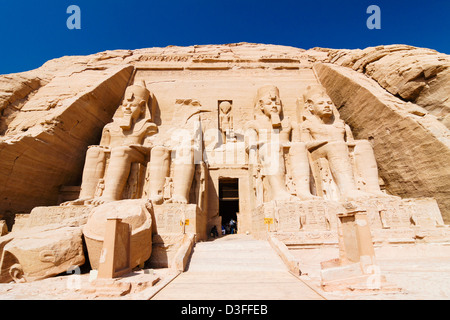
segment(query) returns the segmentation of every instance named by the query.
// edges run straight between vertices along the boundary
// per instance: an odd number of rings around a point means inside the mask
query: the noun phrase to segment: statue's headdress
[[[258,89],[256,97],[254,102],[256,107],[257,106],[258,106],[259,101],[263,96],[270,95],[270,97],[277,97],[279,100],[280,92],[279,94],[279,90],[276,86],[272,85],[267,85],[262,87],[261,87]]]
[[[324,87],[320,85],[313,85],[307,87],[305,92],[303,93],[302,98],[297,99],[297,108],[299,116],[299,121],[301,122],[307,119],[315,119],[311,111],[308,107],[310,101],[313,101],[314,97],[328,96],[328,95]],[[337,109],[333,106],[333,114],[335,119],[340,119],[339,113]]]
[[[133,95],[137,98],[139,98],[143,100],[147,103],[148,103],[150,96],[150,91],[146,88],[145,84],[146,83],[142,81],[142,83],[138,85],[135,84],[128,87],[127,88],[125,92],[124,98],[126,99],[130,99]]]
[[[254,100],[254,116],[255,118],[263,115],[263,111],[260,106],[259,102],[263,97],[268,96],[271,98],[275,98],[278,100],[276,101],[281,103],[279,88],[273,85],[266,85],[261,87],[257,90],[257,93]],[[283,110],[281,109],[280,117],[282,118],[283,116]]]
[[[131,85],[126,88],[124,95],[124,100],[133,98],[133,95],[137,99],[142,99],[145,103],[145,107],[143,112],[142,117],[148,119],[152,119],[152,113],[150,109],[150,101],[153,97],[150,91],[147,89],[144,81],[139,82],[141,83]],[[114,116],[120,118],[122,115],[122,111],[119,107]]]
[[[303,95],[303,100],[306,105],[308,101],[309,101],[316,96],[320,96],[327,95],[326,90],[320,85],[317,85],[313,86],[308,86],[306,90]]]

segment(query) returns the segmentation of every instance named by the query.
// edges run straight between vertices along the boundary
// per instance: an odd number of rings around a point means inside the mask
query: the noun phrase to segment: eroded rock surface
[[[450,56],[429,49],[412,47],[405,45],[389,45],[368,48],[361,50],[333,50],[329,52],[329,62],[350,68],[369,76],[390,93],[405,101],[412,102],[422,107],[435,116],[450,129],[450,101],[449,97],[450,87]]]
[[[443,160],[448,151],[448,130],[450,79],[449,56],[432,50],[401,45],[382,46],[360,50],[338,50],[319,48],[307,50],[283,46],[243,43],[231,44],[107,51],[87,56],[62,57],[48,62],[38,69],[27,72],[0,76],[0,107],[2,114],[0,122],[0,218],[5,219],[11,229],[14,214],[30,212],[36,206],[57,205],[61,186],[79,186],[87,147],[99,143],[102,128],[110,122],[128,84],[138,69],[141,79],[144,75],[152,78],[147,84],[157,95],[159,106],[154,120],[164,134],[175,121],[173,102],[179,98],[191,98],[188,93],[197,94],[212,75],[220,76],[220,84],[211,78],[211,91],[200,100],[206,108],[214,109],[212,95],[216,99],[225,87],[233,88],[238,99],[235,108],[234,127],[242,126],[252,113],[252,93],[244,94],[248,88],[243,86],[241,91],[234,89],[237,82],[248,78],[247,84],[255,90],[264,83],[281,86],[285,113],[295,120],[295,100],[309,83],[324,82],[312,69],[316,63],[329,63],[345,68],[345,76],[353,81],[355,86],[350,98],[338,96],[346,88],[336,79],[327,84],[322,83],[339,109],[342,118],[351,126],[356,139],[373,139],[375,156],[388,191],[393,194],[410,197],[423,196],[436,196],[445,221],[449,221],[450,211],[445,199],[449,199],[449,189],[442,176],[448,174],[448,161]],[[378,130],[376,136],[364,129],[368,120],[381,123],[374,118],[372,106],[367,105],[359,110],[359,119],[346,112],[350,107],[340,105],[342,100],[362,101],[364,96],[365,79],[374,81],[370,85],[386,90],[383,99],[406,112],[395,112],[396,118],[387,118],[389,130],[405,139],[392,142],[389,134],[383,134]],[[409,160],[393,159],[390,155],[398,153],[403,150]],[[296,80],[288,85],[287,79]],[[193,80],[188,85],[186,77]]]

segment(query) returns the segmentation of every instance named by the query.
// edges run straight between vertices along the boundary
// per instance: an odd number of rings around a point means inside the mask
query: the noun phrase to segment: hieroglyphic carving
[[[430,198],[423,198],[421,199],[415,199],[412,201],[410,201],[411,219],[413,224],[417,226],[426,227],[434,227],[438,226],[440,227],[444,226],[443,219],[436,201]]]
[[[147,61],[166,62],[185,62],[189,61],[190,57],[185,55],[180,56],[178,55],[141,55],[143,56],[139,57],[139,61]]]
[[[376,203],[382,227],[386,229],[393,227],[411,227],[411,212],[410,207],[405,200],[397,199],[383,200],[377,200]]]
[[[290,202],[286,202],[281,205],[277,203],[273,209],[275,213],[277,230],[296,231],[300,230],[301,226],[298,216],[298,211],[296,211],[296,206]]]
[[[253,224],[262,223],[258,220],[266,218],[274,218],[275,225],[269,230],[277,233],[277,237],[285,238],[293,245],[307,245],[336,242],[337,216],[350,210],[365,212],[372,232],[374,241],[378,242],[407,243],[414,243],[415,239],[432,238],[444,238],[449,232],[434,228],[440,225],[436,215],[438,208],[435,199],[401,199],[395,197],[377,198],[347,202],[316,200],[297,202],[275,201],[266,202],[254,211]]]
[[[335,222],[332,216],[336,214],[338,207],[329,202],[321,200],[311,200],[309,201],[298,202],[280,201],[273,201],[264,203],[264,217],[269,218],[274,218],[276,226],[275,227],[277,232],[310,231],[328,231],[332,229],[333,222]]]
[[[154,207],[155,225],[154,234],[180,234],[189,233],[196,234],[198,239],[202,241],[206,233],[207,215],[194,204],[185,204],[165,203]]]
[[[183,233],[183,212],[173,207],[168,208],[164,206],[160,206],[155,213],[157,233],[161,234],[168,233]],[[161,208],[165,208],[162,211]]]

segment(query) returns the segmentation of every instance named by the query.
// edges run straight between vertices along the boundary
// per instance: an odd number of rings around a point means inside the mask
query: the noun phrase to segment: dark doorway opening
[[[239,212],[239,190],[238,186],[239,179],[234,179],[229,178],[225,179],[219,179],[219,214],[222,218],[222,234],[226,234],[237,233],[237,212]]]

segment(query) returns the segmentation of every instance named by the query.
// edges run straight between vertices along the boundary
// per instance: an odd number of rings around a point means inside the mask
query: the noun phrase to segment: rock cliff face
[[[357,138],[372,140],[381,175],[389,192],[406,197],[435,196],[446,222],[450,222],[450,166],[448,162],[450,151],[449,134],[450,120],[450,57],[431,50],[399,45],[378,47],[361,50],[338,50],[318,48],[307,50],[282,46],[240,43],[238,44],[157,48],[109,51],[87,56],[65,57],[49,61],[40,68],[27,72],[0,76],[0,219],[6,219],[11,226],[13,214],[30,212],[36,206],[57,205],[61,187],[79,185],[87,146],[98,143],[103,126],[110,122],[128,84],[135,79],[134,74],[153,76],[149,89],[155,92],[159,105],[155,122],[163,129],[170,121],[174,110],[165,108],[178,98],[199,98],[190,96],[173,96],[165,82],[178,83],[177,90],[184,95],[201,91],[210,74],[220,74],[223,80],[211,86],[218,97],[222,88],[234,88],[237,81],[247,80],[251,85],[287,83],[281,93],[286,112],[292,118],[296,118],[295,95],[300,96],[308,84],[320,82],[340,109],[341,116],[352,128]],[[251,110],[250,103],[242,88],[242,105],[250,104],[234,121],[243,122]],[[192,83],[179,76],[179,71],[192,76]]]
[[[367,48],[363,50],[330,50],[329,55],[329,62],[350,68],[369,76],[390,93],[404,101],[417,104],[436,117],[450,129],[450,57],[433,50],[402,45],[390,45]]]
[[[56,204],[61,186],[78,184],[87,146],[98,142],[103,126],[109,122],[122,96],[133,70],[132,66],[125,65],[116,67],[92,69],[85,66],[71,71],[62,69],[51,76],[45,71],[15,75],[3,76],[2,81],[8,83],[10,87],[4,86],[1,102],[3,115],[1,121],[3,134],[0,141],[0,194],[0,212],[10,224],[11,214],[30,211],[36,205]]]
[[[449,130],[431,114],[417,114],[415,105],[403,101],[391,95],[384,90],[374,81],[347,68],[329,64],[316,64],[315,69],[322,84],[339,109],[340,115],[352,128],[356,136],[360,139],[369,139],[375,151],[380,176],[385,182],[390,193],[406,198],[411,197],[434,197],[438,202],[443,214],[450,212],[450,203],[448,199],[450,187],[450,167],[448,163],[450,156],[450,137]]]

